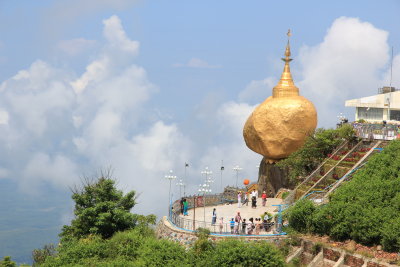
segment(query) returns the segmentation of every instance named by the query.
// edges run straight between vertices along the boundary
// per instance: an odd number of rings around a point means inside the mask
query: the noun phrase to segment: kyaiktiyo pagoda
[[[291,57],[289,38],[291,34],[289,29],[288,36],[288,40],[283,60],[285,63],[282,75],[278,83],[272,90],[272,95],[263,101],[252,113],[246,122],[243,131],[243,135],[247,146],[256,153],[263,155],[263,159],[260,165],[259,178],[259,190],[266,190],[274,194],[282,187],[288,187],[285,171],[280,169],[275,166],[276,162],[287,157],[292,153],[299,149],[304,143],[308,135],[312,133],[315,129],[317,124],[317,113],[313,103],[304,97],[299,95],[299,88],[295,86],[290,70],[289,62],[292,61]]]

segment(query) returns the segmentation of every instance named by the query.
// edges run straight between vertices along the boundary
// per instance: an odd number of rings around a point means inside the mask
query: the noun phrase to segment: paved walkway
[[[224,217],[224,223],[229,223],[230,219],[235,217],[238,211],[240,212],[242,218],[247,220],[252,217],[254,218],[258,218],[266,211],[273,215],[277,212],[277,207],[273,207],[272,205],[277,205],[282,203],[282,199],[272,198],[267,198],[266,206],[264,208],[261,204],[262,202],[261,198],[258,198],[257,203],[257,208],[251,208],[251,202],[239,208],[237,203],[213,206],[209,206],[196,208],[195,213],[195,221],[206,221],[207,223],[211,223],[212,217],[213,208],[216,208],[217,216],[217,224],[219,221],[220,217]],[[189,216],[181,216],[187,219],[193,220],[193,209],[188,210]]]

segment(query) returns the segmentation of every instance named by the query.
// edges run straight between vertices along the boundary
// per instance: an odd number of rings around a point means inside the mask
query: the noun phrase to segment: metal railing
[[[218,219],[214,225],[212,222],[203,221],[199,220],[195,220],[181,216],[180,213],[175,211],[171,212],[171,216],[168,218],[171,224],[180,229],[187,231],[195,232],[199,228],[205,228],[210,230],[210,234],[215,235],[227,235],[231,236],[244,235],[248,236],[249,235],[272,236],[286,235],[286,233],[282,231],[283,222],[282,221],[282,212],[286,209],[288,205],[283,204],[281,205],[272,205],[278,207],[278,212],[274,218],[270,218],[267,220],[262,220],[258,223],[254,220],[253,226],[250,233],[248,230],[250,221],[248,221],[244,224],[245,223],[241,222],[236,226],[229,221],[225,221],[222,223]]]
[[[398,125],[384,124],[377,124],[357,123],[353,123],[353,127],[355,130],[358,137],[366,139],[385,140],[392,140],[397,139],[398,131]]]

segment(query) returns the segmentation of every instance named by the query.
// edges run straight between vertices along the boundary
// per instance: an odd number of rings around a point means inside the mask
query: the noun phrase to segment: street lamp
[[[236,182],[236,188],[238,188],[238,174],[240,170],[241,172],[242,168],[237,165],[237,166],[234,167],[233,170],[236,171],[236,179],[237,177]]]
[[[176,185],[180,187],[180,198],[182,198],[182,187],[186,188],[185,187],[185,182],[184,184],[182,179],[180,179],[178,183]]]
[[[201,174],[205,174],[206,181],[208,178],[208,176],[212,174],[212,171],[208,169],[210,168],[207,167],[206,166],[204,171],[201,171]]]
[[[211,186],[207,183],[203,184],[200,184],[199,188],[198,190],[200,195],[202,192],[203,196],[203,202],[204,218],[204,227],[206,227],[206,219],[205,219],[206,217],[205,212],[206,200],[205,196],[207,193],[211,193],[212,190],[209,187]]]
[[[221,197],[224,191],[223,190],[222,180],[223,170],[224,172],[223,160],[221,160],[221,169],[220,167],[221,173],[221,182],[220,180],[221,184]]]
[[[171,184],[172,180],[176,179],[178,177],[173,175],[172,176],[173,172],[171,169],[169,172],[169,175],[165,175],[165,178],[169,180],[169,195],[168,212],[170,219],[171,217],[171,209],[170,205],[172,205],[171,192]]]

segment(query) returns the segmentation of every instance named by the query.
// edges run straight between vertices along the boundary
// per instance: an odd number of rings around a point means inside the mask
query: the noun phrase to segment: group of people
[[[237,196],[238,200],[238,205],[239,209],[242,205],[244,205],[248,206],[249,198],[249,192],[243,192],[239,191]],[[251,207],[253,208],[257,208],[257,203],[258,193],[254,188],[253,191],[251,193]],[[266,191],[263,191],[261,198],[262,198],[262,206],[265,207],[267,199],[267,196]],[[243,197],[243,203],[242,200],[242,195]]]
[[[246,222],[246,219],[242,219],[240,212],[237,212],[237,215],[229,221],[230,232],[231,234],[252,235],[259,235],[262,230],[269,232],[270,228],[274,223],[270,223],[270,218],[267,213],[261,218],[249,218]],[[219,232],[222,234],[224,231],[224,217],[220,217],[219,224]],[[216,225],[217,215],[214,207],[212,217],[212,225]],[[225,231],[229,231],[227,228]]]
[[[269,221],[270,218],[266,215],[262,218],[254,218],[252,217],[247,220],[242,218],[239,211],[237,214],[235,218],[231,218],[230,223],[229,221],[231,235],[232,234],[253,235],[259,235],[262,230],[267,231],[269,231],[272,224]],[[221,218],[220,221],[220,233],[222,233],[223,227],[223,218]]]

